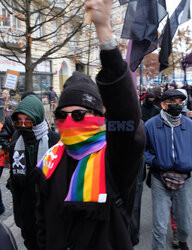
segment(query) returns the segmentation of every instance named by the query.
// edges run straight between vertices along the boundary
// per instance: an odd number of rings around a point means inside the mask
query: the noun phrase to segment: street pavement
[[[23,238],[21,237],[21,233],[19,228],[15,225],[13,215],[12,197],[10,191],[5,187],[6,183],[9,176],[9,170],[8,168],[4,168],[2,175],[0,179],[0,187],[1,187],[3,203],[4,203],[6,209],[4,213],[1,215],[0,216],[0,221],[7,225],[13,234],[16,241],[17,242],[18,250],[26,250],[26,249],[23,243]],[[0,249],[1,250],[7,250],[5,249]]]
[[[142,198],[141,215],[140,234],[140,241],[138,245],[136,246],[135,246],[134,250],[151,250],[152,233],[152,212],[151,193],[151,189],[147,187],[145,183],[144,184],[144,188]],[[168,226],[167,239],[166,246],[166,250],[171,250],[173,249],[171,245],[172,238],[172,234],[171,225],[170,222]],[[190,249],[192,249],[192,233],[188,240],[189,248]],[[192,198],[191,196],[190,199]]]
[[[151,239],[152,219],[151,198],[151,193],[149,188],[144,183],[144,187],[142,199],[141,218],[140,243],[136,246],[135,246],[134,250],[151,250]],[[6,210],[4,214],[0,215],[0,220],[8,226],[12,232],[16,240],[18,246],[18,250],[27,250],[24,246],[22,237],[20,231],[20,229],[15,225],[13,216],[12,205],[12,198],[9,190],[5,187],[7,179],[9,175],[9,170],[5,167],[2,176],[0,180],[0,184],[2,192],[3,200]],[[169,225],[167,237],[167,250],[172,250],[171,243],[172,238],[172,234],[170,224]],[[188,244],[189,242],[190,249],[192,249],[192,235],[189,239]],[[118,250],[122,250],[124,249],[120,249]]]

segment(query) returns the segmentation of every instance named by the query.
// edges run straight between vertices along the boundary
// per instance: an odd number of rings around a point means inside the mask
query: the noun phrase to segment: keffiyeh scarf
[[[169,114],[162,109],[160,112],[161,117],[166,123],[168,125],[171,127],[174,127],[180,125],[180,120],[182,115],[181,114],[177,116],[173,116]]]

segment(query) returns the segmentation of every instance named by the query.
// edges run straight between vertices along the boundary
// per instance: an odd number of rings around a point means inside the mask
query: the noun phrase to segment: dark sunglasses
[[[13,122],[14,126],[18,127],[22,127],[24,123],[25,127],[31,128],[29,127],[33,127],[33,122],[31,120],[27,120],[23,121],[21,120],[17,120]]]
[[[84,118],[86,113],[93,113],[93,111],[91,110],[73,110],[72,112],[68,112],[61,110],[56,111],[54,112],[56,120],[60,120],[64,121],[67,118],[68,114],[71,114],[72,119],[77,122],[82,121]]]

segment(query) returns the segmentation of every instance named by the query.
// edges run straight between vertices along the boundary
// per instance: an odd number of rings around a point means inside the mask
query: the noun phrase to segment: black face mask
[[[33,133],[32,128],[21,127],[17,127],[17,130],[19,134],[23,136],[24,142],[27,144],[34,144],[32,143],[36,142],[36,138],[34,132]]]
[[[152,107],[154,103],[155,102],[147,99],[146,98],[146,103],[147,107]]]
[[[168,110],[167,108],[166,112],[173,116],[178,116],[181,112],[183,107],[181,106],[183,105],[177,104],[168,104]]]

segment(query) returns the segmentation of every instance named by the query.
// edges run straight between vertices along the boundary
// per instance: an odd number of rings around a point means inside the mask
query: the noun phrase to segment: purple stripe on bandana
[[[87,151],[81,155],[77,155],[69,154],[71,153],[67,150],[68,155],[72,157],[74,159],[79,160],[90,154],[94,152],[96,152],[100,150],[106,145],[106,141],[103,142],[92,147]]]
[[[81,162],[80,160],[77,166],[77,171],[76,171],[73,173],[69,188],[68,194],[65,200],[66,201],[76,201],[76,191],[78,176],[81,164]],[[73,183],[73,188],[72,186]]]

